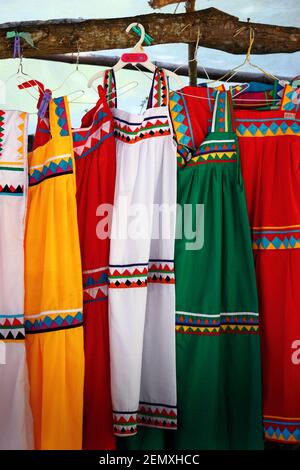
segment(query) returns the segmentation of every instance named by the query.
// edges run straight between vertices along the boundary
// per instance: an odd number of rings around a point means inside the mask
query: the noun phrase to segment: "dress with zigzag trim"
[[[36,449],[78,450],[82,448],[84,358],[82,316],[82,276],[76,201],[76,185],[73,146],[67,97],[51,99],[49,106],[50,139],[42,145],[36,145],[34,150],[28,157],[29,182],[27,219],[25,241],[25,324],[27,353],[29,372],[31,401],[34,423],[35,445]]]
[[[0,450],[29,450],[33,448],[33,434],[32,417],[29,402],[29,392],[28,373],[26,359],[24,317],[24,223],[26,210],[28,181],[27,174],[27,138],[28,116],[26,112],[0,110]]]
[[[138,426],[169,429],[172,433],[177,425],[175,355],[175,299],[174,254],[176,188],[176,149],[168,107],[168,85],[164,70],[156,68],[146,111],[142,114],[134,114],[118,109],[114,73],[106,71],[104,84],[113,113],[116,143],[117,166],[115,196],[115,209],[113,213],[109,271],[109,316],[111,373],[114,431],[116,435],[129,437],[137,433]]]
[[[233,120],[231,92],[218,92],[214,105],[211,131],[198,140],[197,125],[201,126],[201,117],[197,110],[199,104],[196,99],[189,102],[198,118],[195,125],[190,123],[189,110],[182,94],[174,92],[170,98],[171,115],[178,142],[178,202],[183,210],[185,204],[191,204],[190,228],[183,225],[183,237],[176,240],[175,258],[176,284],[176,324],[178,403],[179,424],[171,447],[177,449],[262,449],[260,339],[257,294],[245,195],[240,167],[238,142]],[[195,230],[194,240],[190,235]],[[196,204],[202,205],[197,211]]]
[[[115,178],[116,168],[116,151],[113,116],[107,104],[103,87],[98,87],[99,99],[94,108],[84,115],[82,120],[81,127],[73,130],[73,144],[76,166],[77,200],[79,231],[82,259],[84,296],[83,298],[85,359],[84,416],[83,425],[83,448],[90,450],[111,450],[115,448],[115,438],[113,432],[113,427],[110,376],[109,334],[108,321],[108,268],[110,243],[107,220],[107,205],[112,205],[114,201]]]
[[[259,301],[263,378],[263,414],[265,439],[284,444],[300,444],[300,354],[300,319],[299,315],[300,293],[297,282],[300,276],[300,239],[299,235],[300,215],[299,197],[300,187],[299,167],[300,143],[300,88],[294,87],[288,83],[278,81],[273,84],[275,103],[267,102],[269,109],[264,110],[234,109],[234,114],[240,150],[241,164],[252,236],[252,246],[254,255]],[[188,109],[189,123],[186,128],[193,128],[194,142],[182,139],[182,153],[188,152],[188,147],[198,146],[209,131],[212,120],[214,89],[187,87],[182,90],[187,94],[180,106]],[[188,95],[210,98],[208,100],[192,98]],[[173,102],[174,112],[178,103]],[[237,98],[245,98],[243,93]],[[239,108],[242,102],[238,100]]]

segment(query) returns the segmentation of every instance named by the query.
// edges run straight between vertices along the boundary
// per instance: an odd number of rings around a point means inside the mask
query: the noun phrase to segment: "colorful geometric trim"
[[[139,409],[137,417],[137,421],[138,425],[149,427],[160,428],[168,430],[177,430],[177,407],[175,406],[172,407],[170,406],[159,404],[152,404],[144,402],[140,402]]]
[[[174,262],[170,261],[165,262],[160,260],[149,260],[149,266],[147,278],[147,283],[166,284],[175,284]]]
[[[83,129],[79,129],[72,132],[74,153],[76,160],[87,156],[101,146],[101,145],[108,137],[113,137],[114,133],[114,129],[112,117],[107,114],[108,113],[102,111],[103,107],[103,104],[101,104],[96,112],[92,126],[87,130]]]
[[[107,102],[110,108],[116,108],[117,106],[117,102],[116,83],[115,74],[113,69],[108,69],[105,71],[103,85],[105,91]]]
[[[36,315],[25,315],[25,326],[26,334],[30,334],[41,333],[73,328],[77,327],[82,326],[83,322],[82,310],[76,309],[72,310],[67,310],[48,312],[44,312],[40,314]]]
[[[115,116],[115,127],[114,133],[116,138],[130,144],[133,144],[139,141],[154,137],[159,137],[169,135],[171,134],[169,123],[168,116],[160,116],[144,117],[143,121],[139,123],[134,123],[126,121]]]
[[[236,119],[237,125],[236,132],[239,137],[264,137],[268,136],[272,137],[284,135],[300,135],[300,119],[295,119],[280,117],[277,118],[273,118],[255,119]]]
[[[38,184],[49,178],[60,176],[73,173],[73,162],[72,158],[70,154],[68,154],[55,157],[51,158],[41,165],[33,166],[29,168],[29,186],[33,186]]]
[[[121,266],[111,265],[109,267],[109,275],[108,279],[109,283],[109,288],[135,288],[146,287],[147,283],[148,267],[148,263],[140,263],[142,264],[130,265],[119,265]]]
[[[98,302],[103,300],[107,301],[108,295],[108,267],[101,267],[96,269],[83,271],[83,304]]]
[[[290,84],[286,84],[284,90],[281,105],[281,110],[295,113],[297,112],[299,108],[300,98],[300,86],[299,88],[295,88],[291,85]]]
[[[208,315],[183,312],[176,312],[176,332],[181,334],[204,335],[210,335],[217,336],[224,333],[253,334],[258,333],[259,327],[259,318],[257,313],[241,312],[221,313],[217,315]]]
[[[178,144],[191,149],[195,147],[192,133],[190,120],[187,106],[183,93],[173,92],[170,95],[170,100],[169,105],[174,131],[176,138]]]
[[[145,402],[140,402],[138,411],[130,412],[113,412],[113,427],[115,435],[125,437],[133,435],[137,433],[137,425],[142,426],[170,430],[177,430],[177,407],[161,404],[153,404]]]
[[[0,341],[22,341],[25,339],[24,318],[24,314],[18,315],[0,315]]]
[[[113,412],[113,431],[116,436],[125,437],[131,436],[137,434],[137,411],[133,412]]]
[[[151,260],[147,263],[132,264],[119,266],[113,265],[109,265],[109,274],[108,276],[109,288],[131,288],[146,287],[147,283],[168,284],[175,284],[174,265],[174,261],[170,260],[164,260],[154,259],[156,260]]]
[[[0,196],[22,196],[24,191],[24,187],[21,185],[14,186],[12,185],[6,185],[8,184],[4,185],[5,186],[0,185]]]
[[[4,131],[4,127],[5,111],[1,110],[0,111],[0,157],[1,157],[3,149]]]
[[[26,136],[25,125],[27,122],[27,112],[9,111],[0,110],[0,159],[7,160],[7,162],[19,162],[19,165],[24,159],[24,153],[27,141],[25,145]]]
[[[55,106],[55,113],[58,119],[57,118],[57,123],[60,129],[60,136],[69,136],[69,128],[66,110],[65,101],[64,97],[53,98],[53,102]]]
[[[152,108],[166,106],[168,105],[168,88],[167,81],[164,70],[160,68],[156,68],[153,79],[152,86],[147,105],[147,109]]]
[[[232,123],[233,117],[231,114],[231,103],[232,101],[231,96],[228,92],[224,91],[218,91],[216,95],[214,108],[212,120],[212,132],[228,133],[228,132],[232,133],[233,129]]]
[[[252,229],[252,246],[254,250],[275,250],[296,249],[300,249],[300,225],[295,225],[297,226],[283,227],[262,228],[258,229],[259,228]]]
[[[219,133],[210,133],[206,140],[202,143],[197,151],[192,153],[191,158],[187,162],[188,165],[198,164],[212,162],[216,163],[221,161],[228,160],[232,162],[236,161],[237,157],[237,146],[236,139],[234,138],[230,139],[218,138]],[[236,134],[230,134],[233,138]],[[227,137],[229,134],[227,132]]]
[[[288,418],[284,417],[264,416],[263,423],[264,421],[264,432],[266,440],[272,441],[284,444],[300,444],[300,418]]]

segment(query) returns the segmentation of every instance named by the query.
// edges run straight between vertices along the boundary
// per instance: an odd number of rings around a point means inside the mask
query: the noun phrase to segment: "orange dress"
[[[36,449],[82,449],[82,443],[84,359],[82,316],[83,295],[82,290],[82,277],[77,218],[75,170],[72,137],[67,99],[64,97],[52,99],[49,104],[49,112],[51,139],[45,144],[36,148],[28,157],[29,182],[27,222],[25,240],[25,322],[27,351]]]

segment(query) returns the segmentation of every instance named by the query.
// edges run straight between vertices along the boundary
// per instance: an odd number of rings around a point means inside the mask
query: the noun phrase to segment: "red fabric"
[[[265,438],[284,443],[300,443],[300,290],[299,286],[300,274],[300,246],[295,248],[267,249],[253,249],[254,255],[258,289],[262,340],[263,395]],[[300,195],[300,127],[293,135],[280,133],[274,136],[254,137],[239,136],[240,155],[248,208],[249,220],[254,241],[263,236],[274,238],[278,234],[256,233],[256,229],[271,227],[281,232],[279,236],[284,239],[285,235],[300,239]],[[185,87],[183,91],[193,133],[195,147],[199,146],[208,133],[212,115],[209,101],[189,96],[207,97],[207,90],[203,88]],[[279,124],[283,122],[290,126],[300,126],[300,110],[291,118],[282,110],[268,111],[234,109],[237,131],[242,133],[242,126]],[[286,226],[287,234],[283,233]],[[286,121],[279,121],[284,117]],[[251,98],[249,93],[246,98]]]
[[[254,253],[261,317],[262,335],[263,396],[265,428],[279,426],[280,432],[286,432],[286,439],[267,433],[266,438],[280,442],[296,442],[293,438],[289,439],[289,433],[294,434],[296,426],[280,424],[286,422],[296,423],[298,430],[300,429],[300,290],[298,285],[300,278],[300,248],[289,248],[287,249],[254,249]],[[270,227],[279,228],[298,225],[300,230],[300,135],[280,135],[273,137],[239,137],[242,168],[251,227]],[[277,118],[284,115],[284,111],[238,111],[236,115],[238,119],[264,119]],[[300,237],[300,232],[291,233],[293,229],[286,228],[286,236]],[[299,352],[297,361],[296,347]],[[300,443],[300,434],[296,440]],[[300,118],[299,111],[296,118]]]
[[[108,319],[107,284],[107,271],[109,256],[109,238],[99,239],[96,233],[96,228],[100,218],[96,213],[100,204],[113,204],[116,166],[115,141],[113,133],[113,118],[110,110],[107,105],[104,95],[100,90],[100,98],[94,109],[90,110],[83,118],[81,128],[73,132],[73,143],[76,165],[78,220],[81,248],[84,290],[84,327],[85,349],[85,380],[84,401],[83,448],[90,450],[97,449],[108,450],[115,449],[115,439],[113,434],[111,397],[110,386],[110,373]]]

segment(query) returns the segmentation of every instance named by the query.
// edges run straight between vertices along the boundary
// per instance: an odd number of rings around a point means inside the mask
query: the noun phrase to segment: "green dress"
[[[215,101],[211,131],[198,149],[186,147],[187,131],[191,131],[186,103],[182,94],[175,92],[171,94],[170,109],[178,144],[178,159],[177,200],[180,208],[177,219],[178,236],[175,253],[176,299],[176,338],[178,406],[178,431],[143,430],[134,441],[126,443],[127,448],[195,450],[214,450],[263,449],[260,348],[258,304],[254,266],[244,188],[241,174],[237,136],[233,129],[231,98],[230,92],[218,92]]]

